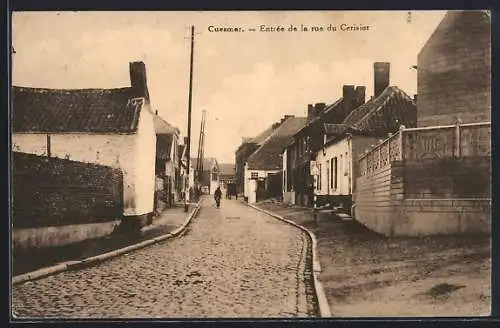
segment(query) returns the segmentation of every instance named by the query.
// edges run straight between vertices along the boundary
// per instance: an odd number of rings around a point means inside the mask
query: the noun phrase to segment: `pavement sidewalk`
[[[461,235],[414,237],[385,237],[373,232],[354,220],[344,220],[333,215],[322,217],[315,226],[312,210],[296,206],[290,206],[271,201],[264,201],[255,205],[303,226],[315,234],[317,241],[317,251],[322,270],[319,279],[323,285],[332,315],[341,317],[414,316],[470,316],[489,315],[491,308],[491,255],[490,236],[480,235]]]
[[[115,250],[132,245],[170,233],[180,227],[185,221],[188,215],[192,213],[196,206],[195,204],[189,205],[188,212],[184,213],[184,204],[179,204],[162,212],[160,215],[154,218],[152,224],[142,228],[140,233],[134,236],[116,233],[104,237],[87,240],[69,245],[15,253],[12,258],[13,270],[13,275],[15,276],[68,261],[75,261],[82,260],[86,258],[99,255]]]

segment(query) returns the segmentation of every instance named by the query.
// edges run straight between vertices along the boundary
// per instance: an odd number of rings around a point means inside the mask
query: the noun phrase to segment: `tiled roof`
[[[179,129],[175,127],[163,119],[158,115],[154,115],[154,121],[155,133],[158,134],[175,134],[175,133],[179,134]]]
[[[242,143],[238,148],[236,151],[237,152],[241,149],[246,145],[251,144],[255,144],[260,146],[277,128],[280,125],[276,124],[277,125],[274,124],[254,138],[244,138]]]
[[[251,140],[251,142],[260,145],[276,130],[276,126],[273,125],[256,137]]]
[[[348,126],[344,124],[336,124],[326,123],[328,124],[324,124],[324,131],[327,135],[332,134],[341,134],[347,131],[348,130]]]
[[[319,113],[315,116],[307,119],[307,123],[299,132],[311,125],[322,118],[325,115],[343,106],[343,99],[345,98],[340,98],[331,104],[327,106]]]
[[[135,91],[130,87],[111,89],[54,89],[19,87],[14,86],[12,92],[12,126],[13,132],[49,132],[53,133],[74,132],[117,133],[131,133],[136,132],[143,101],[142,99],[134,99]]]
[[[235,164],[227,163],[221,163],[218,165],[219,169],[219,173],[223,175],[235,175]]]
[[[248,168],[254,170],[278,170],[282,168],[282,159],[280,156],[282,150],[290,141],[297,132],[306,124],[307,118],[303,117],[291,117],[284,121],[267,139],[247,160]]]
[[[378,97],[370,100],[352,111],[346,118],[343,123],[363,133],[378,135],[384,135],[390,132],[394,132],[401,125],[408,127],[414,127],[416,124],[416,106],[413,100],[402,90],[395,86],[390,86],[385,89]]]

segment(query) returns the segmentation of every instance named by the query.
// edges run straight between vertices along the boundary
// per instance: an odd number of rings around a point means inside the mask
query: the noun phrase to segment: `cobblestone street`
[[[184,235],[137,251],[85,269],[65,272],[39,280],[13,286],[13,311],[18,318],[139,318],[208,317],[287,317],[316,315],[311,289],[307,255],[310,246],[306,235],[298,229],[269,217],[234,200],[223,200],[221,208],[217,210],[213,205],[213,200],[204,200],[201,211],[194,219]]]

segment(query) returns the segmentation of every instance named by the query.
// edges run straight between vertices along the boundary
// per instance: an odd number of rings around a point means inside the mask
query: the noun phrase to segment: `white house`
[[[356,179],[359,175],[359,170],[357,158],[374,144],[378,143],[378,139],[374,137],[365,136],[350,132],[332,138],[326,141],[323,148],[317,152],[315,163],[316,169],[311,169],[314,179],[314,194],[320,199],[320,203],[332,202],[339,205],[349,208],[352,201],[352,196],[355,189],[355,183]]]
[[[33,88],[14,86],[12,96],[13,119],[12,132],[12,146],[14,151],[70,159],[76,161],[100,164],[118,168],[123,172],[123,217],[137,223],[136,218],[142,223],[152,214],[155,184],[155,156],[156,138],[153,120],[154,114],[150,107],[146,78],[146,71],[144,62],[133,62],[129,64],[131,83],[131,87],[111,89],[55,89]]]
[[[279,172],[283,169],[283,164],[281,152],[284,147],[289,143],[291,139],[299,130],[303,128],[306,121],[306,117],[295,117],[287,114],[281,121],[279,125],[261,145],[258,149],[249,156],[244,166],[244,196],[250,204],[258,201],[262,198],[266,197],[266,180],[269,174],[273,174]]]

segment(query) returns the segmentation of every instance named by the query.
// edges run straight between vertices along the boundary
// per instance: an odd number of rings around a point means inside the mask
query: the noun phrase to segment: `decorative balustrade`
[[[365,152],[364,154],[360,156],[358,160],[360,167],[360,172],[361,176],[369,174],[387,166],[392,162],[397,160],[401,160],[402,148],[401,137],[401,133],[405,126],[402,126],[400,130],[395,134],[389,134],[389,137]]]
[[[398,132],[377,144],[360,156],[358,160],[361,176],[369,174],[375,171],[386,167],[395,161],[446,158],[471,157],[476,156],[491,156],[491,122],[487,122],[463,124],[459,121],[455,125],[426,127],[420,128],[405,128],[403,125]]]

